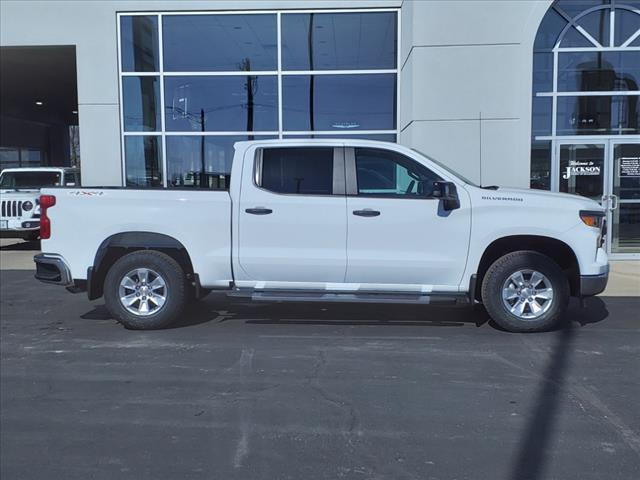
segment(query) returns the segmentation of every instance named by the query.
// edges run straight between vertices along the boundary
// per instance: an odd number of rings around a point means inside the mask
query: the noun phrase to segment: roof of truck
[[[253,140],[235,142],[236,145],[248,145],[257,143],[278,144],[306,143],[311,144],[343,144],[347,145],[352,144],[363,145],[365,144],[395,146],[400,145],[397,143],[378,140],[374,140],[358,138],[332,137],[310,139],[302,137],[298,138],[276,139],[263,139],[257,138]]]
[[[78,171],[78,168],[66,167],[19,167],[17,168],[7,168],[2,170],[2,173],[7,172],[20,172],[41,171],[45,172],[50,171],[63,171],[67,172],[72,171]]]

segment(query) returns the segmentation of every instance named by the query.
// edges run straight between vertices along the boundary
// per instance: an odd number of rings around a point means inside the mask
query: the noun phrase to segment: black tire
[[[106,276],[104,286],[104,296],[107,309],[120,323],[128,329],[139,330],[148,330],[166,328],[177,320],[185,305],[187,296],[187,283],[185,273],[179,264],[171,257],[163,253],[151,250],[145,250],[131,253],[119,258],[109,270]],[[167,289],[162,291],[166,299],[163,305],[154,312],[145,316],[137,315],[127,310],[120,300],[119,290],[121,282],[128,273],[139,268],[144,268],[156,272],[164,281]]]
[[[537,332],[551,329],[559,324],[566,309],[570,294],[568,279],[556,262],[544,255],[534,251],[517,251],[505,255],[494,262],[487,271],[483,279],[481,293],[482,299],[487,311],[492,319],[501,327],[512,332]],[[536,318],[523,318],[513,313],[508,309],[503,300],[503,289],[510,276],[517,272],[533,270],[545,276],[553,290],[553,297],[550,301],[550,305],[546,306],[546,300],[541,300],[546,311]],[[525,314],[533,314],[530,306],[525,308]],[[511,302],[517,303],[517,298]]]

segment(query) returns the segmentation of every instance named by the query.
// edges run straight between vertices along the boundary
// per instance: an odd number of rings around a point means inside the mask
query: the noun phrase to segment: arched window
[[[554,142],[579,136],[623,136],[640,134],[640,0],[557,0],[549,9],[542,21],[535,40],[533,58],[533,73],[531,183],[532,188],[551,189]]]

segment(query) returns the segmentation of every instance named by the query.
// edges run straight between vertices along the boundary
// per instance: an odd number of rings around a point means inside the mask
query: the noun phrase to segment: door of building
[[[563,192],[577,194],[590,198],[600,203],[607,211],[607,227],[606,244],[607,252],[614,258],[640,258],[640,139],[617,139],[587,138],[583,140],[557,140],[554,159],[556,176],[553,189]]]
[[[631,256],[640,258],[640,140],[611,140],[609,146],[609,156],[611,160],[608,182],[610,186],[609,197],[608,222],[610,234],[609,251],[614,257]]]

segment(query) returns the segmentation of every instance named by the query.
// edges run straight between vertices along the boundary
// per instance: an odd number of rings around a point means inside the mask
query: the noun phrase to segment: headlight
[[[593,211],[583,210],[579,212],[580,217],[584,224],[591,227],[601,229],[603,224],[605,213],[602,211]]]
[[[30,211],[33,207],[33,203],[30,201],[26,201],[22,203],[22,209],[26,211]]]

